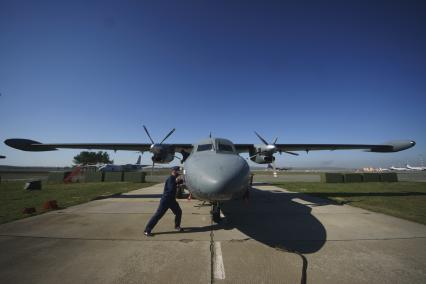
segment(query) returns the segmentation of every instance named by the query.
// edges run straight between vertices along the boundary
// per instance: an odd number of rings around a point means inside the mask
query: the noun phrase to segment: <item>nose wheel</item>
[[[220,203],[218,202],[214,202],[212,205],[212,212],[211,210],[212,218],[213,222],[218,223],[220,223],[221,219],[220,212]]]

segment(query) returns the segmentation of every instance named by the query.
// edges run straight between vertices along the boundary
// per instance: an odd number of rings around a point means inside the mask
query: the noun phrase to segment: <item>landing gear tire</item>
[[[212,214],[212,218],[213,222],[218,223],[220,223],[222,219],[220,215],[220,205],[217,201],[217,203],[213,203],[211,214]]]
[[[183,196],[184,191],[183,186],[178,185],[180,186],[177,187],[176,197],[177,199],[181,199],[185,198]]]

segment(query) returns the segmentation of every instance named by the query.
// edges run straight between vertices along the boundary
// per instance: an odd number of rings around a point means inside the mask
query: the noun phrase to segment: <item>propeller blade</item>
[[[276,144],[278,137],[275,137],[275,138],[272,143],[274,146]]]
[[[266,145],[268,145],[270,144],[255,131],[254,132],[259,139]]]
[[[145,125],[143,125],[143,127],[152,144],[156,144],[155,143],[151,137],[148,130],[147,129]]]
[[[161,145],[175,130],[175,128],[173,128],[165,137],[160,143]]]
[[[286,151],[282,151],[282,152],[293,155],[298,156],[299,154],[294,152]]]

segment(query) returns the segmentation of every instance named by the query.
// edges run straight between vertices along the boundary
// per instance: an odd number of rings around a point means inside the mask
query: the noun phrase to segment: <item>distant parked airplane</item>
[[[275,167],[275,170],[274,169],[273,165],[272,164],[268,164],[267,169],[268,170],[272,170],[283,171],[291,170],[293,168],[289,167]]]
[[[388,169],[396,171],[408,171],[411,170],[405,167],[396,167],[392,166]]]
[[[111,172],[130,171],[135,171],[140,170],[145,167],[149,166],[151,165],[141,165],[141,155],[139,155],[138,159],[136,163],[137,164],[127,164],[121,165],[109,164],[105,164],[101,165],[98,167],[98,171],[105,172]]]
[[[406,168],[410,170],[421,171],[425,171],[426,169],[426,167],[423,166],[419,167],[415,166],[411,166],[408,164],[407,163]]]

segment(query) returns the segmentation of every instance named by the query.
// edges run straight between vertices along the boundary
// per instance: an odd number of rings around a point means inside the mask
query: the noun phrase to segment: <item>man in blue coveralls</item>
[[[144,233],[147,236],[154,236],[151,232],[152,230],[158,222],[164,215],[168,209],[171,209],[175,216],[175,228],[178,232],[183,231],[180,225],[181,221],[182,211],[176,199],[177,182],[176,179],[179,175],[179,167],[176,166],[172,168],[171,176],[169,176],[165,183],[164,190],[159,206],[156,212],[152,217],[146,226]]]

